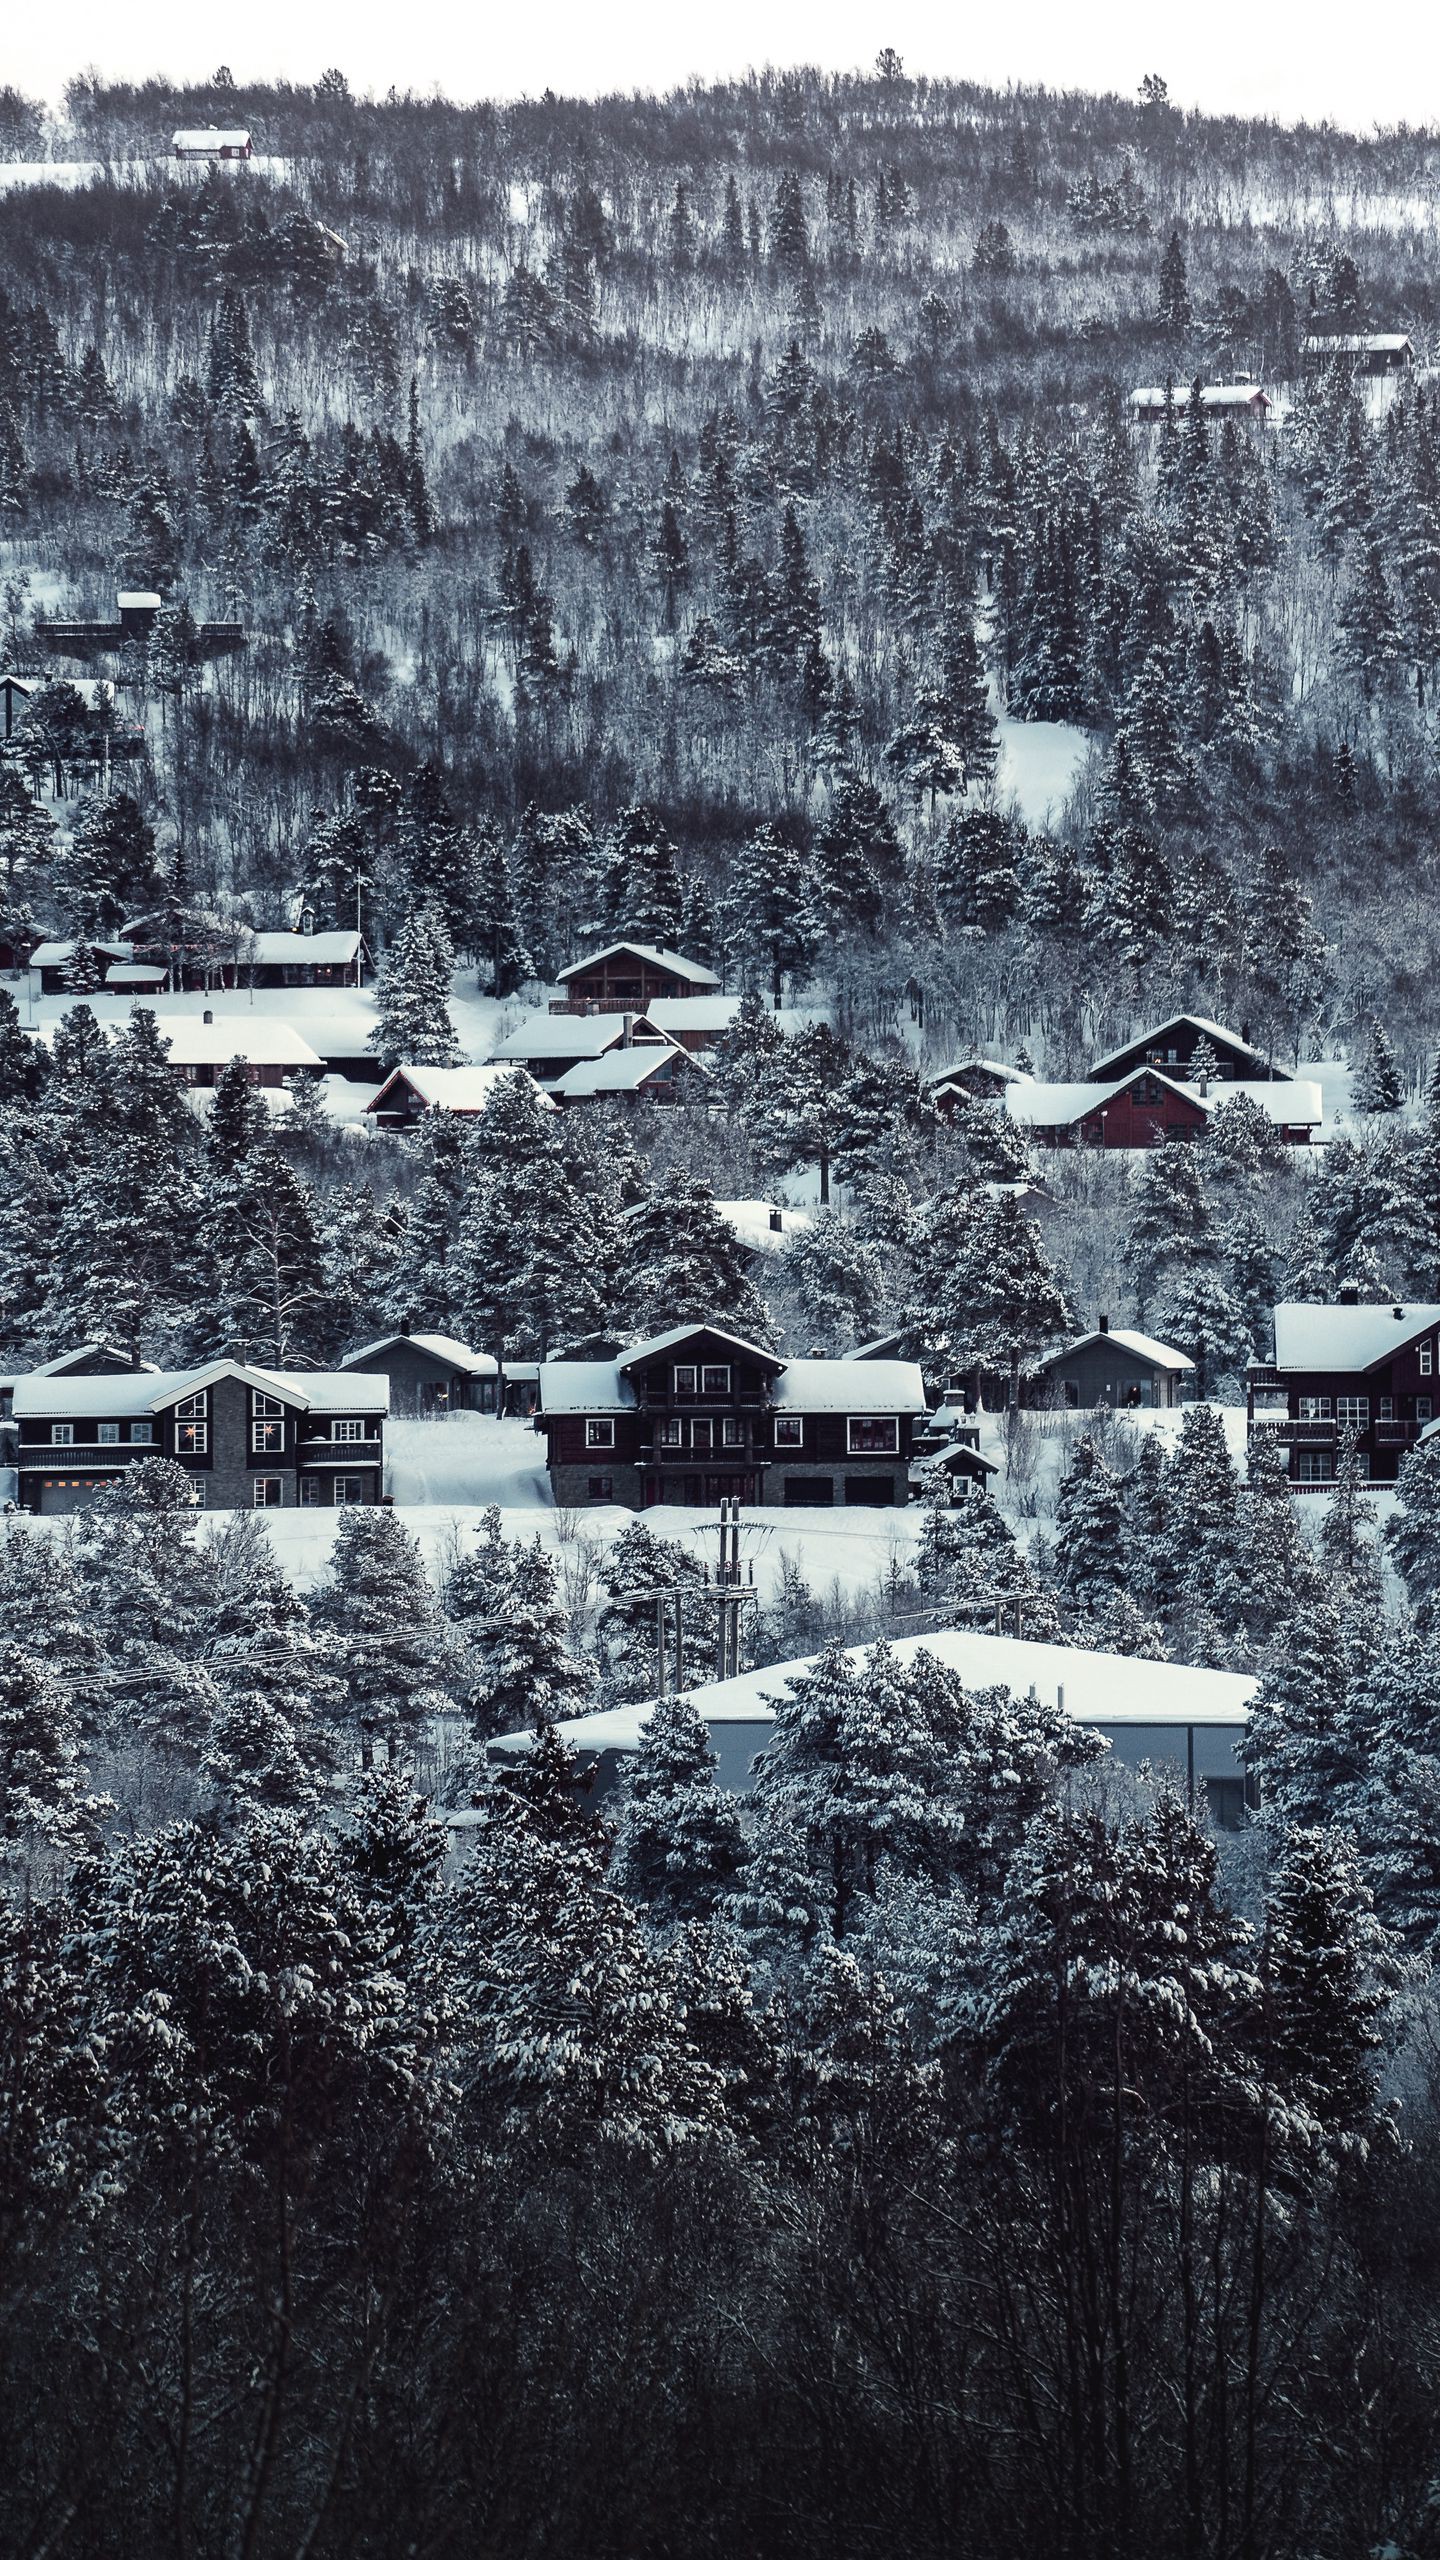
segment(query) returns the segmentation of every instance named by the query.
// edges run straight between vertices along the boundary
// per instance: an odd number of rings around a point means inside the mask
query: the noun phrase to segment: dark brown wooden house
[[[718,993],[722,984],[715,971],[679,953],[634,942],[618,942],[559,971],[557,982],[565,991],[563,999],[551,1005],[552,1013],[641,1011],[655,998],[691,998]]]
[[[1251,1045],[1245,1032],[1238,1034],[1206,1018],[1181,1013],[1130,1040],[1093,1063],[1088,1072],[1089,1081],[1117,1082],[1148,1066],[1182,1082],[1190,1079],[1196,1052],[1204,1045],[1214,1060],[1209,1081],[1291,1081],[1284,1070]]]
[[[1286,1449],[1291,1482],[1298,1490],[1332,1483],[1341,1446],[1353,1435],[1360,1471],[1378,1482],[1394,1482],[1400,1461],[1437,1414],[1437,1366],[1440,1362],[1440,1304],[1362,1304],[1352,1301],[1335,1304],[1283,1302],[1274,1309],[1275,1360],[1252,1364],[1247,1381],[1250,1436],[1268,1435]]]
[[[705,1507],[731,1496],[750,1506],[886,1506],[907,1501],[912,1432],[926,1410],[919,1368],[905,1361],[789,1360],[707,1325],[689,1324],[632,1347],[614,1359],[545,1362],[540,1369],[539,1414],[556,1501],[565,1505],[614,1502],[636,1510],[664,1502]]]

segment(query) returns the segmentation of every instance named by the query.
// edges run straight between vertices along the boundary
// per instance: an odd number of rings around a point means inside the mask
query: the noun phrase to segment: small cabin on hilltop
[[[175,158],[186,161],[249,161],[253,155],[252,136],[246,128],[202,128],[177,130],[172,137],[172,150]]]
[[[1194,1363],[1185,1353],[1138,1331],[1111,1327],[1108,1316],[1102,1315],[1095,1330],[1057,1348],[1037,1362],[1025,1401],[1086,1410],[1105,1404],[1116,1410],[1170,1408],[1181,1402],[1186,1381],[1194,1375]]]
[[[1203,385],[1199,396],[1204,415],[1233,416],[1252,425],[1264,425],[1272,405],[1269,395],[1256,383],[1243,381],[1229,384]],[[1136,389],[1131,394],[1132,415],[1139,424],[1158,425],[1165,413],[1167,404],[1166,388],[1149,386]],[[1176,415],[1182,415],[1189,403],[1188,387],[1176,384],[1169,395]]]
[[[1361,376],[1380,376],[1405,371],[1415,364],[1415,351],[1412,340],[1403,333],[1311,333],[1302,342],[1302,360],[1308,371],[1334,366]]]

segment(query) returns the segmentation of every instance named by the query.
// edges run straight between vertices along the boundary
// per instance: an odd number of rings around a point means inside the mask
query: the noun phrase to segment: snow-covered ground
[[[1000,754],[996,778],[997,797],[1002,807],[1014,800],[1026,825],[1036,829],[1058,820],[1083,769],[1092,742],[1086,730],[1065,723],[1023,722],[997,714]]]
[[[285,156],[256,154],[248,161],[180,162],[164,147],[151,157],[108,162],[92,159],[64,159],[0,162],[0,192],[10,192],[32,187],[80,188],[105,180],[121,185],[150,186],[169,181],[182,174],[232,174],[238,179],[259,176],[288,180],[294,164]]]

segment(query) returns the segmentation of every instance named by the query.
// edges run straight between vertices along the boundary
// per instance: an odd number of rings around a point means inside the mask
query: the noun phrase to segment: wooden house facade
[[[919,1369],[904,1361],[788,1360],[714,1327],[690,1324],[632,1347],[612,1360],[548,1361],[540,1369],[539,1416],[555,1498],[562,1506],[614,1502],[636,1510],[664,1503],[704,1506],[732,1497],[749,1506],[891,1506],[908,1500],[912,1434],[926,1407]]]
[[[1285,1450],[1292,1485],[1299,1489],[1333,1483],[1340,1451],[1353,1438],[1359,1471],[1378,1483],[1394,1482],[1401,1460],[1440,1412],[1440,1305],[1281,1302],[1274,1310],[1275,1358],[1251,1365],[1246,1382],[1249,1436],[1267,1435]]]
[[[211,1509],[325,1507],[378,1502],[382,1496],[384,1420],[389,1408],[389,1379],[360,1373],[276,1372],[225,1359],[186,1371],[34,1372],[15,1380],[12,1397],[20,1507],[44,1517],[83,1509],[145,1457],[164,1456],[185,1468],[198,1506]]]
[[[440,1418],[461,1411],[495,1412],[497,1401],[498,1363],[492,1355],[476,1351],[454,1338],[404,1327],[358,1349],[343,1358],[340,1369],[385,1377],[390,1387],[390,1411],[398,1417]]]
[[[552,1013],[643,1011],[656,998],[686,999],[719,994],[722,981],[712,969],[679,953],[635,942],[617,942],[562,969],[556,978],[565,995],[550,1007]]]

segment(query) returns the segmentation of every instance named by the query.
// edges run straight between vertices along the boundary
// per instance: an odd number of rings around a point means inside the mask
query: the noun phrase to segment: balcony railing
[[[1273,1417],[1256,1415],[1250,1425],[1252,1435],[1271,1437],[1282,1445],[1308,1445],[1333,1446],[1336,1439],[1336,1425],[1333,1420],[1299,1420],[1284,1416]]]
[[[382,1444],[379,1436],[357,1441],[317,1440],[299,1442],[295,1455],[301,1467],[321,1465],[329,1467],[374,1466],[381,1462]]]
[[[1416,1421],[1381,1419],[1374,1424],[1373,1438],[1377,1447],[1401,1447],[1410,1445],[1418,1438],[1422,1425]]]
[[[65,1470],[78,1465],[93,1467],[98,1463],[110,1467],[118,1467],[137,1460],[162,1454],[158,1447],[151,1444],[76,1442],[68,1445],[22,1444],[16,1455],[20,1470]]]

